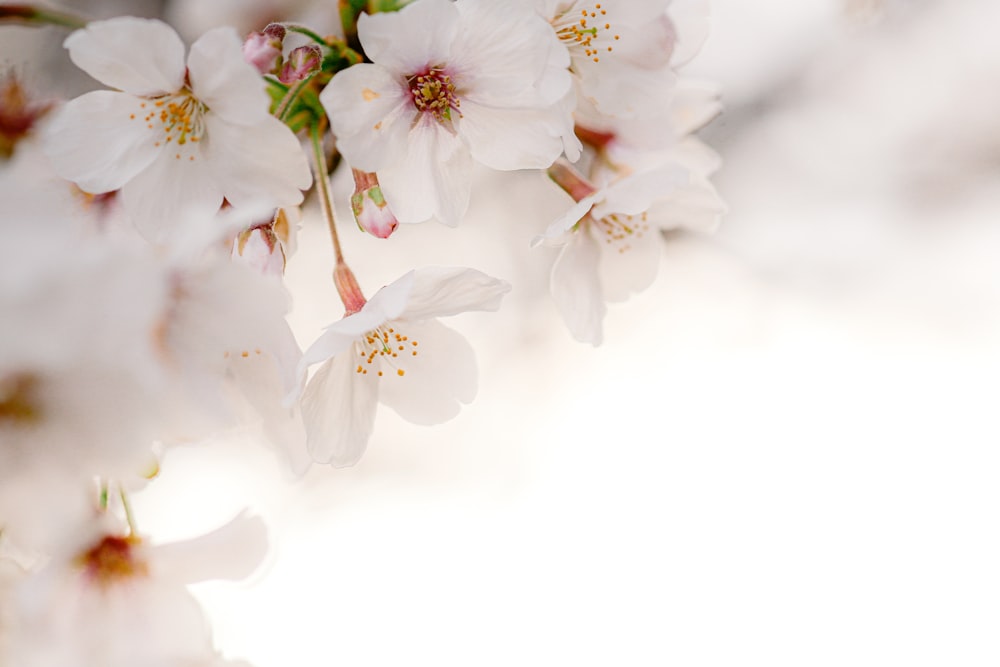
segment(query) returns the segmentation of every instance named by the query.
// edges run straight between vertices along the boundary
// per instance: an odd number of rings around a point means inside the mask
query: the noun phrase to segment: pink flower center
[[[135,557],[134,548],[138,543],[137,539],[129,537],[106,536],[92,548],[77,558],[77,562],[91,579],[101,586],[107,586],[116,582],[137,576],[143,576],[149,572],[145,562]]]
[[[409,87],[414,104],[419,111],[429,113],[441,124],[451,120],[451,113],[453,109],[461,118],[460,101],[456,94],[456,87],[451,78],[442,68],[431,68],[424,73],[415,75],[408,78]]]

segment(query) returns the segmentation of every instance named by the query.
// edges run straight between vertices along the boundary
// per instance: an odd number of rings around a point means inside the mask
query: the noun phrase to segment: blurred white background
[[[550,253],[527,248],[535,225],[565,205],[540,174],[482,175],[467,221],[456,231],[432,224],[406,228],[386,243],[356,234],[344,210],[345,252],[369,293],[416,265],[439,263],[473,266],[516,283],[501,313],[463,315],[450,323],[471,339],[480,359],[480,396],[457,420],[436,428],[415,427],[382,409],[367,456],[351,470],[315,469],[298,484],[282,476],[271,453],[241,442],[171,452],[162,477],[134,502],[141,527],[164,540],[210,529],[248,505],[263,515],[273,530],[274,551],[267,567],[248,585],[204,584],[196,590],[212,614],[220,647],[261,667],[348,665],[996,665],[1000,660],[1000,493],[999,414],[1000,376],[1000,4],[993,0],[715,0],[713,33],[687,73],[721,83],[726,111],[702,135],[726,160],[714,181],[731,208],[718,235],[667,237],[660,276],[652,290],[610,309],[602,348],[573,343],[555,314],[545,289]],[[290,267],[295,330],[305,344],[341,312],[329,280],[330,252],[321,219],[308,209],[299,250]],[[42,82],[57,81],[59,50],[37,68]],[[107,14],[133,10],[121,2]]]

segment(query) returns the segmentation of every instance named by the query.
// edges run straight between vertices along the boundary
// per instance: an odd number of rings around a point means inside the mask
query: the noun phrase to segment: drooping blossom
[[[436,319],[472,310],[496,310],[511,285],[472,269],[452,268],[429,268],[411,271],[380,290],[357,311],[330,325],[304,354],[299,368],[302,373],[313,364],[322,364],[309,381],[301,400],[309,452],[317,462],[344,466],[354,464],[363,454],[374,425],[377,402],[381,402],[412,423],[428,425],[444,422],[458,415],[461,405],[472,401],[478,388],[474,352],[465,338]]]
[[[598,189],[580,176],[568,164],[556,165],[550,173],[578,202],[534,241],[562,247],[552,269],[550,287],[556,305],[573,337],[598,346],[603,338],[602,325],[607,302],[623,301],[631,294],[647,288],[655,279],[662,250],[661,230],[684,228],[703,231],[713,230],[725,208],[705,176],[716,168],[712,153],[696,142],[681,144],[673,153],[674,159],[614,181],[608,186]]]
[[[47,129],[47,151],[57,172],[87,192],[100,193],[120,189],[124,208],[143,235],[152,240],[163,241],[183,218],[216,211],[225,199],[235,207],[297,205],[312,180],[305,156],[293,132],[269,114],[269,101],[263,81],[254,68],[243,60],[241,41],[232,29],[222,28],[209,31],[192,45],[185,64],[184,45],[172,28],[157,20],[124,17],[94,22],[70,35],[64,43],[74,63],[99,81],[117,90],[89,92],[59,108]]]
[[[33,667],[75,666],[82,667],[133,667],[140,664],[155,667],[211,667],[223,664],[213,646],[211,631],[201,607],[185,585],[211,579],[239,580],[252,574],[267,552],[267,530],[260,518],[241,515],[216,531],[188,541],[157,545],[125,531],[109,514],[88,520],[64,536],[64,542],[41,571],[20,578],[10,585],[0,612],[5,611],[10,624],[0,642],[0,664]]]
[[[572,134],[570,110],[561,102],[570,92],[569,58],[547,24],[521,1],[497,2],[490,0],[419,0],[396,12],[360,16],[357,33],[370,63],[357,64],[337,74],[319,96],[328,114],[339,149],[351,166],[365,172],[376,172],[389,205],[400,222],[420,222],[433,216],[445,224],[456,225],[468,207],[473,162],[497,169],[547,168],[566,146],[574,159],[579,146]]]

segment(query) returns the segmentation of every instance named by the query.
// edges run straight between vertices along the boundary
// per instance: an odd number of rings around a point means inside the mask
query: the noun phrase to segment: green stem
[[[275,117],[284,122],[287,118],[288,114],[292,107],[294,102],[305,88],[311,80],[313,75],[310,75],[305,78],[296,82],[288,91],[282,99],[274,113]]]
[[[99,503],[102,511],[106,511],[108,507],[109,495],[109,490],[108,483],[102,479],[100,489]]]
[[[87,21],[80,17],[67,13],[41,8],[28,4],[13,5],[0,5],[0,23],[12,23],[54,25],[74,29],[80,29],[86,27]]]
[[[131,506],[124,488],[119,487],[119,494],[122,502],[131,536],[137,536],[137,528]]]
[[[322,212],[330,232],[334,249],[336,265],[339,266],[345,263],[336,227],[332,194],[330,188],[328,169],[325,153],[323,149],[319,122],[310,125],[310,137],[313,150],[315,176]]]
[[[322,46],[329,46],[324,38],[317,33],[304,26],[296,24],[282,23],[282,25],[289,31],[305,35]]]

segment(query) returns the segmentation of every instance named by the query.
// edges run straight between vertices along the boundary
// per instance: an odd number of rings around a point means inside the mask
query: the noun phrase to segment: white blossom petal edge
[[[142,234],[153,241],[165,241],[178,221],[189,215],[215,212],[226,198],[232,206],[287,206],[299,203],[312,180],[307,161],[295,134],[268,113],[269,101],[262,78],[242,58],[241,40],[232,28],[212,29],[193,44],[185,64],[183,42],[169,26],[157,20],[123,17],[91,23],[70,35],[64,43],[74,63],[97,80],[119,90],[89,92],[63,105],[46,129],[45,148],[56,172],[89,193],[101,193],[121,189],[124,208]]]
[[[429,426],[456,417],[462,405],[473,401],[478,386],[474,352],[463,336],[439,323],[436,318],[473,310],[496,311],[511,285],[470,268],[429,268],[411,271],[376,293],[359,312],[347,316],[327,328],[304,354],[298,370],[303,377],[311,364],[323,363],[307,384],[301,400],[309,452],[317,462],[343,466],[355,464],[363,454],[373,428],[377,402],[384,403],[410,422]]]

